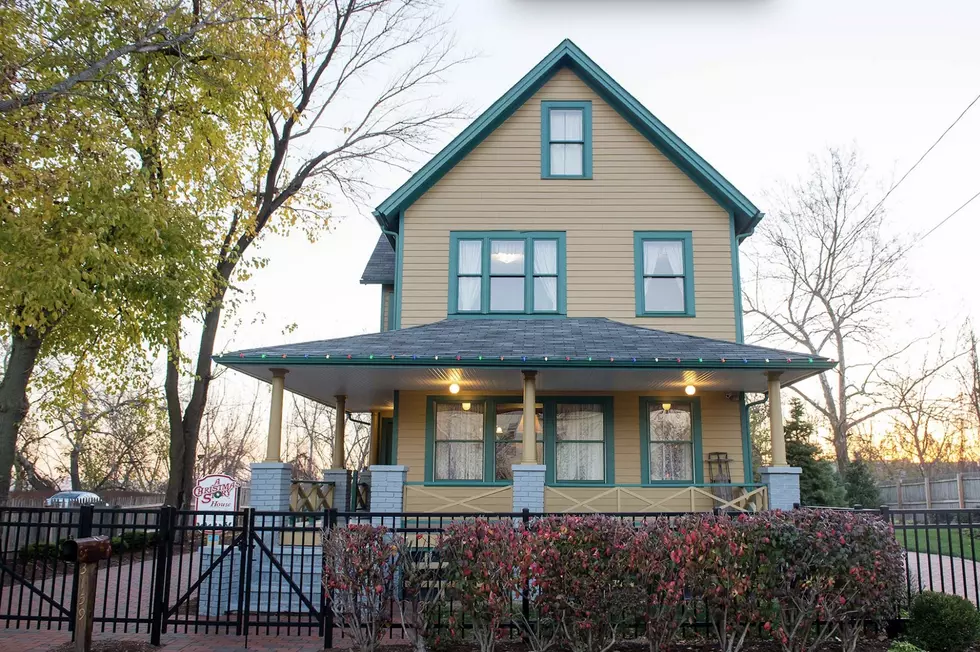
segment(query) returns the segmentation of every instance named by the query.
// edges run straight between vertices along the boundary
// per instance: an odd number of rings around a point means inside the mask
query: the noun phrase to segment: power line
[[[905,173],[885,194],[871,210],[869,216],[873,214],[883,204],[893,191],[899,187],[905,180],[943,139],[978,101],[980,101],[980,94],[978,94],[946,129],[942,133],[938,138],[919,158]]]
[[[922,236],[916,239],[916,244],[920,242],[930,235],[942,226],[948,221],[980,196],[980,191],[979,191],[961,205]]]

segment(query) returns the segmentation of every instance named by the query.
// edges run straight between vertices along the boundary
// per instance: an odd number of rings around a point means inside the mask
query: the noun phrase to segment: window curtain
[[[602,404],[558,404],[557,409],[556,432],[556,479],[560,481],[602,481],[604,477],[605,460],[604,455],[604,418]]]
[[[484,462],[484,403],[470,402],[468,410],[464,410],[462,403],[441,403],[436,403],[435,428],[435,478],[441,480],[483,480]]]
[[[677,241],[644,241],[644,275],[657,275],[661,276],[684,275],[683,244]]]
[[[481,303],[482,280],[480,276],[459,276],[457,290],[457,310],[462,311],[480,311],[482,307]],[[460,275],[481,274],[482,268],[482,241],[459,241],[458,271]]]
[[[651,406],[649,415],[650,457],[650,481],[693,481],[693,436],[692,417],[690,405],[672,405],[670,410],[663,410],[661,406]]]

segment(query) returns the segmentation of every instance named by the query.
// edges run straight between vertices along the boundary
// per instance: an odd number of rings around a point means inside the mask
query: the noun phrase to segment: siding
[[[735,339],[729,215],[668,159],[568,69],[562,70],[405,212],[401,327],[424,324],[444,319],[447,312],[449,231],[454,230],[557,230],[567,232],[567,314],[571,317],[602,316],[643,326],[729,340]],[[696,318],[636,318],[635,313],[633,247],[634,230],[690,230],[693,234]],[[540,104],[542,100],[591,100],[593,104],[593,180],[540,179]]]
[[[734,482],[740,482],[744,479],[743,468],[739,404],[726,398],[724,394],[715,392],[701,394],[702,448],[704,456],[712,452],[726,452],[731,460],[731,474]],[[613,393],[613,416],[615,479],[617,484],[639,484],[641,480],[640,457],[640,393]],[[397,462],[408,466],[407,481],[412,482],[424,481],[425,445],[426,392],[400,392]],[[439,507],[437,503],[429,501],[425,496],[412,495],[412,511]],[[454,501],[468,492],[472,494],[486,492],[490,487],[453,488],[451,492]],[[561,488],[561,492],[582,494],[579,490]],[[709,479],[706,467],[703,474],[706,483]],[[587,492],[597,492],[603,489],[588,489]],[[664,490],[666,496],[676,490]],[[498,503],[502,498],[498,495],[494,500]],[[443,488],[438,491],[445,492],[450,488]],[[546,393],[538,396],[554,396]],[[653,393],[642,396],[657,396]],[[516,402],[522,400],[515,395]]]
[[[382,285],[381,314],[380,331],[383,332],[389,330],[391,306],[394,288],[390,285]]]

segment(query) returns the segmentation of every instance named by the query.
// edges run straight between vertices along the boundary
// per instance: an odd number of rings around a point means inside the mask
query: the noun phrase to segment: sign
[[[220,474],[212,474],[200,478],[195,484],[192,491],[195,502],[195,511],[200,512],[232,512],[237,509],[238,497],[238,481],[228,475]],[[216,525],[233,524],[235,516],[228,514],[204,514],[198,513],[196,519],[198,525]]]

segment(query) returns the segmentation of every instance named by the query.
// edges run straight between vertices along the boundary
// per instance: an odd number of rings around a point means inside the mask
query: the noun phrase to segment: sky
[[[462,102],[474,116],[483,111],[562,40],[569,38],[766,212],[766,191],[806,173],[808,156],[832,146],[856,146],[884,191],[914,163],[980,92],[980,1],[936,2],[825,0],[623,0],[459,0],[446,6],[461,52],[478,56],[449,74],[439,92],[447,104]],[[378,189],[366,206],[337,205],[331,231],[312,245],[300,234],[265,239],[259,252],[272,260],[248,282],[255,299],[238,310],[239,327],[221,332],[217,351],[336,337],[379,330],[379,288],[357,282],[380,232],[369,211],[406,179],[409,173],[380,169],[370,179]],[[980,198],[911,250],[909,281],[922,290],[923,298],[894,306],[894,335],[958,329],[965,317],[980,318],[977,247],[980,242]],[[888,223],[893,232],[911,238],[928,230],[980,190],[980,101],[887,200]],[[466,125],[462,122],[441,136],[445,144]]]

